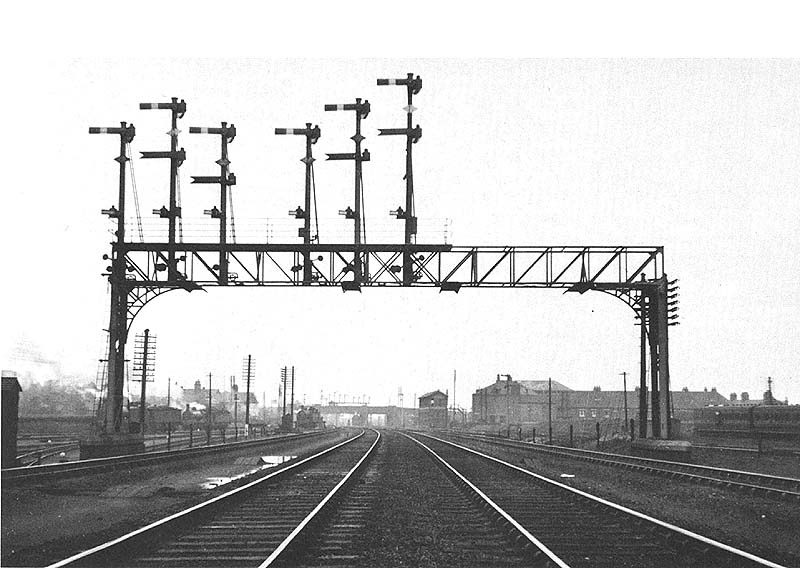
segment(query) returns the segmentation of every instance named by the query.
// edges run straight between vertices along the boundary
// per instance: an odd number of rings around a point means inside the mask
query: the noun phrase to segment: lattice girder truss
[[[629,291],[638,287],[642,277],[652,282],[664,275],[663,247],[507,246],[395,245],[360,245],[358,249],[365,269],[359,281],[354,280],[353,255],[357,249],[353,244],[227,244],[223,251],[229,260],[230,273],[224,281],[219,269],[220,245],[214,244],[127,243],[125,247],[126,283],[130,287],[195,289],[199,287],[221,285],[252,286],[296,286],[300,285],[339,286],[348,282],[362,286],[403,286],[402,255],[410,250],[413,260],[413,286],[434,287],[456,291],[462,287],[525,287],[573,289],[580,292],[591,290]],[[169,280],[167,266],[171,251],[176,259],[179,280]],[[304,277],[303,262],[308,252],[312,263],[311,278]]]

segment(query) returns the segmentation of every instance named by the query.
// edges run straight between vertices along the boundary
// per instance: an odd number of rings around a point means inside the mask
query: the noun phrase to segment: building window
[[[595,410],[591,410],[591,414],[592,418],[596,418],[597,416],[597,411]]]
[[[580,408],[578,414],[580,418],[584,418],[585,416],[585,410]]]
[[[610,418],[610,410],[606,409],[604,413],[605,417],[606,418]]]

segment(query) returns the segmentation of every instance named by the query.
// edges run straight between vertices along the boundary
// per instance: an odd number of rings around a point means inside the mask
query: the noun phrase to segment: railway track
[[[341,568],[387,566],[487,566],[513,568],[531,565],[531,558],[522,547],[508,538],[504,527],[496,523],[445,474],[442,467],[415,441],[398,433],[388,432],[359,482],[349,493],[330,518],[307,543],[303,556],[295,559],[291,566],[310,568]]]
[[[668,477],[672,479],[681,479],[691,482],[719,486],[751,494],[778,498],[793,501],[800,501],[800,479],[778,476],[670,461],[555,446],[551,446],[472,435],[455,434],[449,436],[461,440],[493,445],[527,453],[533,452],[578,460]]]
[[[57,479],[79,475],[83,475],[134,467],[151,465],[180,460],[202,455],[239,449],[254,446],[265,446],[273,443],[318,436],[326,433],[322,431],[294,435],[263,438],[225,444],[215,444],[208,446],[198,446],[186,449],[155,451],[129,455],[23,467],[2,469],[2,483],[10,486],[32,482],[39,482],[46,479]]]
[[[418,433],[413,436],[442,462],[460,481],[464,489],[484,500],[488,498],[492,504],[486,507],[489,514],[504,522],[520,541],[526,541],[536,551],[537,565],[581,567],[674,567],[683,566],[728,567],[781,566],[775,563],[591,495],[543,477],[503,460],[453,442]]]
[[[371,430],[295,463],[288,467],[106,543],[53,564],[51,568],[66,566],[129,566],[133,567],[180,566],[202,567],[271,566],[280,561],[289,563],[298,552],[298,546],[315,527],[321,516],[362,467],[377,445],[381,435]]]

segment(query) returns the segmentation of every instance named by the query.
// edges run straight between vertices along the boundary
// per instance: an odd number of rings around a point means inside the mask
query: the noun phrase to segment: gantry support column
[[[115,159],[119,164],[118,205],[101,212],[117,220],[116,239],[112,244],[112,251],[109,281],[111,289],[110,309],[107,389],[101,427],[103,432],[119,432],[121,428],[124,380],[125,347],[127,335],[128,285],[126,279],[125,214],[125,204],[126,182],[127,147],[136,134],[134,126],[121,121],[121,126],[112,128],[90,127],[89,134],[118,134],[120,138],[120,155]]]
[[[649,346],[650,380],[651,433],[654,438],[671,438],[672,434],[671,416],[668,338],[668,328],[673,317],[669,314],[677,308],[672,308],[669,285],[665,275],[651,282],[642,291],[642,311],[645,315],[646,333]],[[640,392],[640,421],[646,419],[646,408],[642,408],[642,402],[646,402],[646,395]],[[642,337],[642,355],[644,355],[644,337]],[[641,386],[646,387],[644,379]]]

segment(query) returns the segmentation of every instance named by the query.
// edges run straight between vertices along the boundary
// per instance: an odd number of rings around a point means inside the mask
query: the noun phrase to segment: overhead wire
[[[361,197],[361,217],[360,221],[362,226],[358,229],[362,230],[363,241],[361,242],[366,243],[366,226],[365,203],[364,194],[363,173],[359,171],[359,185]]]
[[[134,170],[134,164],[132,158],[132,153],[130,143],[125,143],[126,152],[126,156],[128,159],[130,166],[130,171],[132,190],[133,193],[136,217],[140,242],[144,242],[143,228],[136,182]]]
[[[232,187],[227,185],[228,198],[228,202],[230,214],[230,221],[232,241],[234,243],[236,243],[236,239],[235,220],[233,204],[232,195]]]
[[[315,227],[316,234],[314,238],[317,241],[318,245],[320,240],[319,233],[319,223],[317,203],[316,189],[315,180],[314,167],[312,162],[310,169],[311,173],[312,191],[313,195]]]
[[[176,179],[176,206],[179,210],[181,206],[180,176],[180,172],[181,171],[177,170]],[[182,219],[182,215],[177,215],[178,221],[179,242],[183,243],[183,234]],[[174,212],[170,212],[170,214],[174,214]]]

